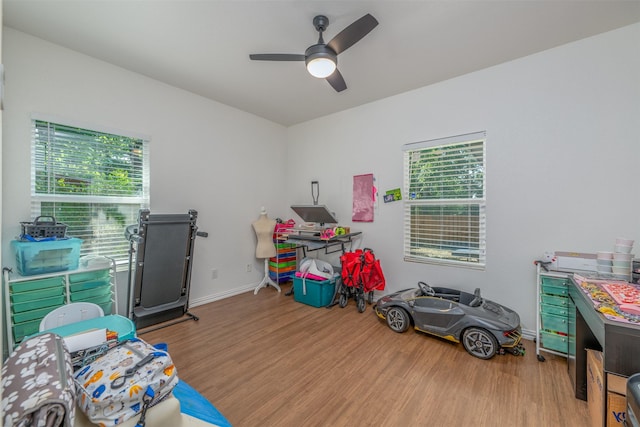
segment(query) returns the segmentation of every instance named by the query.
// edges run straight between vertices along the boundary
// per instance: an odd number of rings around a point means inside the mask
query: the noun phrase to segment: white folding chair
[[[39,332],[50,329],[85,320],[104,316],[104,312],[100,306],[96,304],[87,302],[75,302],[57,308],[47,314],[42,320],[39,326]]]

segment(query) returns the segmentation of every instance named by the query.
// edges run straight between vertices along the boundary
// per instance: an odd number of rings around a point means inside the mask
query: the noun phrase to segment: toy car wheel
[[[357,299],[357,311],[361,313],[365,311],[366,307],[366,303],[364,295],[359,295]]]
[[[480,328],[471,327],[465,330],[462,336],[462,343],[466,351],[472,355],[481,359],[490,359],[498,352],[498,343],[494,336],[489,332]]]
[[[341,293],[339,299],[339,306],[342,308],[346,307],[346,306],[348,302],[348,298],[346,293]]]
[[[410,321],[409,316],[405,310],[399,307],[391,307],[387,312],[386,316],[386,320],[389,327],[395,332],[402,333],[408,330],[410,325]]]

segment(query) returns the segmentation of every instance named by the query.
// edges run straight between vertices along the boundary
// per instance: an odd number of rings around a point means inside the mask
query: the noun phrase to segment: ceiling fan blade
[[[351,24],[344,29],[331,40],[327,45],[329,47],[338,54],[344,51],[356,43],[371,31],[378,25],[378,21],[370,14],[367,14],[362,17]]]
[[[347,87],[344,79],[340,72],[339,72],[337,68],[330,76],[326,78],[326,79],[333,88],[338,92],[340,92],[346,89]]]
[[[251,60],[256,60],[277,61],[305,61],[305,54],[250,54],[249,56]]]

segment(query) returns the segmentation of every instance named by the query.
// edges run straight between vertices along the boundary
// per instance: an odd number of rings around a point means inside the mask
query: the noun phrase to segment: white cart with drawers
[[[98,304],[103,310],[105,314],[117,313],[117,291],[115,269],[115,264],[114,260],[109,260],[111,265],[102,263],[97,266],[44,274],[28,276],[22,276],[14,273],[8,268],[4,268],[5,323],[9,350],[11,350],[26,337],[38,332],[40,322],[44,316],[54,309],[66,304],[83,301]]]

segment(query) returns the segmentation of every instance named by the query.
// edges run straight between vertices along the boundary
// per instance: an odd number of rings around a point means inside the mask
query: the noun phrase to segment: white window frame
[[[486,263],[486,131],[467,134],[407,144],[403,146],[404,158],[404,261],[426,263],[484,270]],[[470,185],[464,196],[454,194],[453,190],[447,193],[444,179],[432,181],[439,188],[444,188],[444,196],[430,196],[424,185],[419,185],[418,171],[421,167],[434,172],[451,172],[451,168],[437,161],[431,169],[428,165],[419,166],[419,154],[439,152],[450,153],[449,159],[458,158],[455,154],[457,149],[470,150],[465,152],[474,154],[474,160],[454,170],[474,175],[473,184],[481,183],[481,191],[474,191]],[[433,223],[434,216],[425,221],[425,214],[418,218],[416,210],[440,212],[441,216],[435,215],[437,222]],[[466,210],[468,214],[449,222],[458,215],[447,215],[442,212],[457,212]],[[482,154],[481,167],[479,174],[477,157]],[[456,233],[467,237],[457,240],[452,236]],[[415,188],[424,188],[421,194],[416,193]]]
[[[33,219],[42,215],[42,204],[80,203],[94,208],[94,212],[100,210],[99,205],[119,205],[122,209],[119,213],[126,218],[126,224],[118,224],[118,230],[107,234],[103,232],[107,220],[103,218],[92,218],[91,223],[85,228],[91,231],[92,238],[88,239],[82,235],[74,235],[73,225],[68,223],[67,236],[82,238],[81,255],[105,255],[114,259],[119,266],[118,270],[124,270],[124,266],[128,264],[128,244],[125,238],[125,227],[137,223],[139,209],[148,209],[150,204],[150,186],[149,137],[144,135],[75,122],[48,116],[34,114],[31,118],[32,139],[31,148],[31,214]],[[41,168],[44,163],[37,155],[39,138],[36,128],[36,122],[44,123],[55,126],[74,128],[96,134],[101,134],[127,138],[134,140],[143,148],[141,156],[142,164],[140,168],[134,168],[140,175],[138,179],[139,191],[135,194],[92,195],[88,194],[57,194],[54,187],[45,192],[38,192],[36,188],[36,176],[37,168]],[[48,140],[45,144],[55,144],[54,140]],[[53,170],[55,165],[48,167]],[[65,172],[58,168],[58,172]]]

